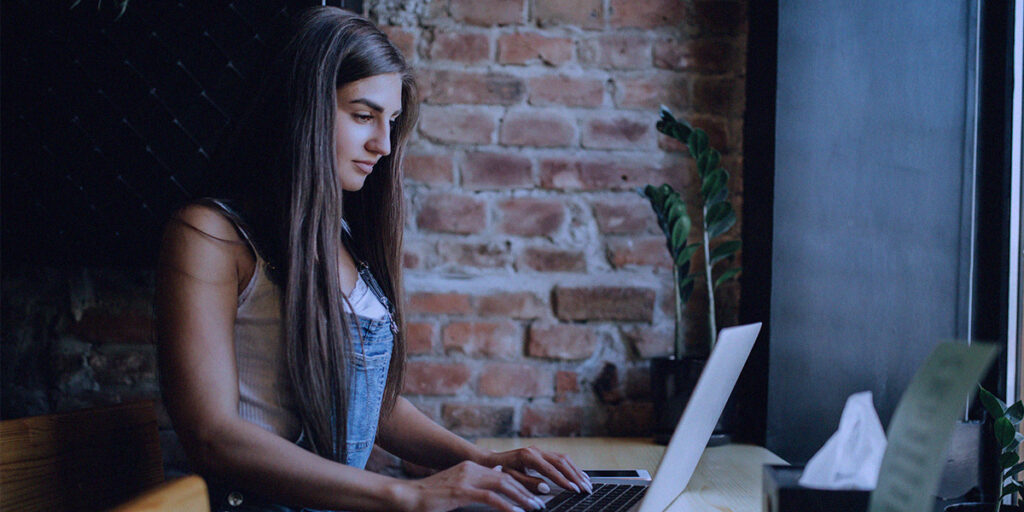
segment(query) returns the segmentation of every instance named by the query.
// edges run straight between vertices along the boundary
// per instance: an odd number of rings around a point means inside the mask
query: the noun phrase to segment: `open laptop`
[[[663,512],[686,487],[698,463],[760,331],[761,322],[723,329],[670,440],[653,480],[644,477],[645,472],[610,470],[589,471],[594,489],[593,495],[579,494],[552,486],[555,492],[547,496],[541,496],[548,512],[589,511],[612,512],[624,511]],[[492,510],[486,507],[463,507],[459,511],[480,510]],[[616,476],[595,476],[603,474]]]

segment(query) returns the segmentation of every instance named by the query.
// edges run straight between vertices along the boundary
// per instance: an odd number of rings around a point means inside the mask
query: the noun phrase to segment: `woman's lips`
[[[373,169],[374,163],[370,162],[362,161],[354,161],[356,168],[365,174],[370,174]]]

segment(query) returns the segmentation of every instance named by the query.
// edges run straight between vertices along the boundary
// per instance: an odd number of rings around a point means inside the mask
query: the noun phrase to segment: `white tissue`
[[[838,429],[823,446],[808,462],[799,481],[800,486],[821,489],[846,489],[873,490],[876,486],[879,472],[886,446],[885,434],[877,414],[873,406],[872,394],[869,390],[851,395],[848,399],[843,410]]]

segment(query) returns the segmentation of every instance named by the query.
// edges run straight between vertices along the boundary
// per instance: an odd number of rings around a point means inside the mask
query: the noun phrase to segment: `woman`
[[[161,372],[166,405],[187,454],[210,483],[214,510],[289,510],[283,505],[324,509],[379,510],[446,510],[470,503],[483,503],[505,511],[540,508],[536,494],[550,491],[541,479],[525,474],[531,468],[561,486],[582,492],[592,488],[587,478],[567,457],[533,448],[497,453],[485,452],[432,422],[400,395],[405,353],[400,292],[403,199],[400,168],[403,150],[417,117],[417,89],[402,56],[380,31],[365,19],[335,8],[318,8],[302,15],[296,34],[272,66],[252,112],[238,128],[218,170],[226,176],[216,200],[200,200],[177,212],[165,233],[158,275],[157,303]],[[443,470],[422,480],[396,480],[363,470],[374,442],[405,460]]]

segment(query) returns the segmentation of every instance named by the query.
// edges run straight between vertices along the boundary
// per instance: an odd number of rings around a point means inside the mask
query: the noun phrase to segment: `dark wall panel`
[[[937,342],[957,336],[961,274],[961,231],[967,89],[969,16],[967,2],[901,1],[784,0],[779,3],[778,58],[770,356],[767,446],[791,462],[807,461],[835,429],[847,395],[862,390],[874,391],[876,407],[885,425],[914,371]]]

